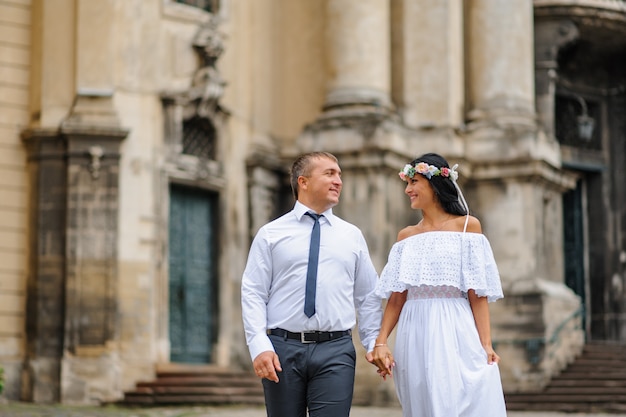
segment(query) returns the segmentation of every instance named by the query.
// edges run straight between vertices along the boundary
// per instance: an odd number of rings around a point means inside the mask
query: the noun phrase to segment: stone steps
[[[618,413],[626,411],[626,345],[611,343],[591,342],[584,347],[583,352],[577,359],[558,375],[554,377],[546,387],[540,391],[524,393],[505,393],[507,409],[518,411],[552,411],[585,413],[598,412]]]
[[[210,366],[203,366],[181,365],[172,364],[157,370],[156,379],[137,383],[135,389],[124,393],[124,399],[120,402],[125,405],[160,405],[191,404],[214,405],[236,404],[259,405],[264,404],[264,395],[261,380],[251,373],[236,371]]]

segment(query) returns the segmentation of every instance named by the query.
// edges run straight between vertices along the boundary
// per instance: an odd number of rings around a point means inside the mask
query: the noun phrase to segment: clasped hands
[[[395,366],[395,362],[391,351],[386,344],[376,344],[373,350],[367,353],[366,358],[368,361],[378,367],[377,373],[381,376],[385,381],[387,377],[393,375],[392,371]]]
[[[278,374],[282,369],[278,355],[272,351],[265,351],[260,354],[254,359],[253,364],[254,369],[257,376],[263,379],[267,379],[276,383],[279,381]],[[379,368],[377,372],[385,381],[388,376],[392,376],[395,363],[392,353],[386,344],[377,344],[372,351],[366,354],[366,360]]]

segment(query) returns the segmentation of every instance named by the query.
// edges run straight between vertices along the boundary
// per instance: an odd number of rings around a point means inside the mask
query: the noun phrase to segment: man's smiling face
[[[342,187],[341,170],[338,164],[331,159],[323,157],[311,159],[311,165],[306,176],[299,177],[299,200],[304,204],[319,213],[321,213],[338,204]]]

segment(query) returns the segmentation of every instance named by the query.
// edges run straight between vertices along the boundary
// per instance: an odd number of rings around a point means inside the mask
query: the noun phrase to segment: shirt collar
[[[315,212],[297,200],[296,202],[293,211],[299,222],[302,218],[306,212]],[[321,213],[329,224],[331,225],[334,217],[331,207],[323,213]]]

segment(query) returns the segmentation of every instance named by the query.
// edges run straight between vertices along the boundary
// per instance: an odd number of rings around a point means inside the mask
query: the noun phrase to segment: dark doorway
[[[216,229],[218,200],[215,194],[190,188],[172,185],[170,189],[169,242],[169,332],[172,362],[210,363],[212,359],[212,346],[215,340],[217,317],[217,299],[216,295],[217,279],[217,260],[216,253],[218,233]]]
[[[585,216],[583,202],[583,181],[578,181],[576,188],[568,192],[563,195],[564,252],[564,259],[565,281],[566,285],[574,291],[581,299],[583,310],[587,311],[587,302],[585,256],[585,233],[584,222]],[[587,323],[586,314],[583,314],[583,328],[587,330]]]

